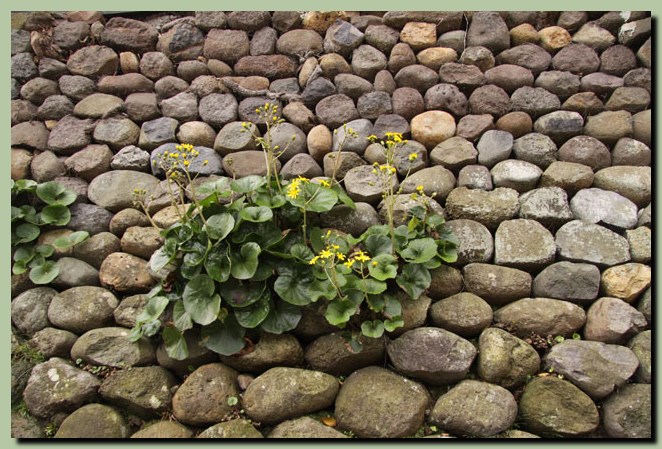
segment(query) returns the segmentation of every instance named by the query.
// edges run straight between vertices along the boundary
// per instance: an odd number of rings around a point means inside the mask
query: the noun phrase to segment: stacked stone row
[[[651,206],[651,18],[647,12],[388,12],[381,14],[252,11],[105,17],[97,12],[27,14],[12,32],[11,178],[59,181],[79,194],[67,230],[46,231],[39,239],[46,243],[75,230],[87,230],[92,238],[70,250],[56,252],[61,273],[51,286],[35,288],[24,275],[12,277],[12,338],[29,339],[49,360],[33,369],[23,399],[33,416],[62,423],[59,436],[84,437],[88,431],[126,437],[138,430],[118,418],[118,428],[87,427],[124,409],[146,421],[170,412],[184,425],[149,424],[135,436],[169,435],[189,437],[200,429],[206,437],[269,436],[345,437],[305,415],[334,406],[339,428],[362,437],[400,437],[414,434],[424,423],[457,435],[502,435],[517,420],[535,435],[650,436]],[[409,194],[421,185],[460,242],[458,262],[434,271],[429,293],[415,303],[405,302],[405,328],[391,335],[392,342],[367,342],[361,355],[348,354],[344,341],[312,306],[293,335],[263,337],[249,356],[219,358],[200,346],[197,334],[188,335],[191,358],[183,363],[169,359],[162,346],[147,338],[133,345],[126,338],[154,283],[144,265],[163,240],[133,203],[133,189],[146,189],[155,223],[164,228],[178,220],[157,160],[178,143],[193,143],[201,156],[189,166],[200,182],[220,176],[238,177],[264,173],[264,157],[251,136],[266,133],[255,111],[269,101],[285,122],[270,133],[272,143],[286,149],[278,167],[283,178],[336,176],[357,205],[355,212],[341,206],[320,217],[322,225],[357,234],[383,219],[380,190],[371,165],[384,162],[381,148],[366,137],[400,131],[408,140],[396,153],[397,179],[402,183],[395,216],[400,221],[413,203]],[[260,431],[242,417],[221,423],[232,409],[223,398],[241,395],[248,417],[265,425]],[[120,370],[101,382],[64,359]],[[77,383],[75,391],[60,392],[52,374]],[[308,397],[282,385],[310,385]],[[18,379],[13,389],[19,401],[26,382]],[[548,336],[568,339],[553,348]],[[458,384],[442,395],[435,386]],[[377,368],[387,356],[394,369]],[[341,387],[332,376],[350,376]],[[564,398],[582,397],[569,408]],[[542,369],[561,374],[538,377]],[[386,398],[401,402],[385,409]],[[545,417],[560,413],[552,426]],[[220,386],[205,386],[212,377]]]

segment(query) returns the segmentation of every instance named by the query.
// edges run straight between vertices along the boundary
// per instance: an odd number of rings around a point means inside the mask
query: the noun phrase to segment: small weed
[[[51,422],[46,425],[44,429],[44,432],[47,438],[53,438],[58,430],[56,425],[55,424]]]
[[[25,418],[27,418],[31,416],[31,415],[24,401],[21,401],[15,408],[15,412],[19,415]]]
[[[44,362],[45,358],[43,354],[37,350],[27,343],[22,343],[17,346],[12,355],[12,359],[25,359],[35,364]]]

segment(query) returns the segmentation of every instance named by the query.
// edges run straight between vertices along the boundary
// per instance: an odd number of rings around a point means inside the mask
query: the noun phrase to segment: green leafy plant
[[[32,180],[21,179],[11,183],[12,202],[11,211],[11,240],[13,256],[12,274],[21,274],[29,271],[29,278],[35,284],[48,284],[56,278],[59,272],[56,262],[49,259],[54,253],[56,248],[64,250],[84,241],[90,236],[86,231],[78,231],[56,239],[52,244],[35,244],[41,233],[41,227],[54,228],[63,227],[69,223],[71,216],[68,206],[74,202],[77,194],[54,181],[39,183]],[[36,209],[41,206],[41,210]]]
[[[388,225],[373,226],[357,238],[334,230],[323,230],[316,226],[318,215],[340,204],[354,208],[354,204],[334,177],[309,179],[300,176],[289,180],[280,179],[274,162],[285,150],[272,145],[269,132],[283,122],[269,103],[256,110],[268,130],[264,137],[254,134],[254,138],[265,154],[266,175],[233,179],[221,177],[192,188],[195,177],[189,170],[190,164],[199,154],[195,147],[186,144],[178,145],[175,151],[164,154],[159,162],[168,180],[176,185],[171,194],[171,203],[179,213],[179,221],[160,232],[165,242],[149,261],[150,270],[163,281],[150,292],[148,302],[128,337],[132,340],[161,333],[168,356],[181,360],[189,356],[184,333],[198,326],[204,346],[220,354],[229,355],[245,350],[246,344],[262,332],[280,334],[294,329],[301,318],[303,307],[319,301],[326,302],[326,318],[329,323],[348,330],[350,348],[360,350],[359,335],[376,338],[403,325],[401,299],[395,292],[400,289],[407,298],[418,299],[430,285],[430,269],[454,260],[457,241],[443,227],[443,218],[430,212],[423,192],[414,193],[422,205],[413,209],[407,225],[394,227],[391,213]],[[135,191],[135,204],[149,214],[144,191]],[[253,124],[244,124],[244,132],[253,132]],[[400,192],[388,189],[385,200]],[[401,136],[393,134],[394,148]],[[351,130],[346,129],[346,135],[356,136]],[[181,192],[190,191],[187,200]]]

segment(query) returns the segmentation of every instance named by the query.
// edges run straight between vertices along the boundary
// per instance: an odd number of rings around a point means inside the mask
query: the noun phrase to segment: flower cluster
[[[356,250],[343,264],[348,268],[353,268],[354,264],[358,261],[361,265],[361,270],[363,267],[363,263],[370,261],[371,259],[368,254],[361,250]]]
[[[286,190],[286,194],[289,198],[294,199],[298,197],[301,192],[301,184],[309,182],[309,179],[304,177],[300,176],[291,181],[288,185]]]
[[[340,246],[336,244],[327,244],[327,246],[319,252],[319,254],[313,257],[309,262],[310,265],[317,265],[318,263],[323,266],[326,266],[326,262],[327,260],[331,261],[331,264],[335,264],[336,261],[341,261],[341,262],[346,260],[346,255],[341,252],[339,252]]]
[[[380,164],[374,161],[373,166],[375,167],[372,171],[373,174],[377,174],[381,172],[384,173],[391,174],[395,174],[396,172],[396,168],[390,164]]]

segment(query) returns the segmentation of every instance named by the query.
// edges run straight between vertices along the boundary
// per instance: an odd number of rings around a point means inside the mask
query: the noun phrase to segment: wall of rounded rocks
[[[67,229],[88,231],[91,238],[70,250],[56,253],[60,274],[51,285],[36,287],[24,276],[12,276],[12,432],[15,437],[115,438],[358,437],[651,437],[651,16],[645,12],[265,12],[255,11],[104,15],[98,12],[13,14],[11,36],[11,177],[63,183],[78,194]],[[435,198],[460,242],[458,263],[435,270],[427,296],[405,305],[405,327],[383,339],[364,342],[364,351],[355,355],[313,307],[291,335],[263,335],[249,355],[220,357],[201,346],[195,333],[188,336],[191,358],[182,362],[170,359],[156,338],[131,343],[125,338],[145,304],[144,294],[154,283],[144,264],[162,242],[143,214],[132,207],[131,191],[139,186],[155,197],[149,206],[159,224],[172,220],[166,182],[149,161],[175,142],[194,144],[210,163],[197,169],[202,178],[263,173],[264,158],[241,128],[241,122],[257,122],[255,108],[267,102],[278,104],[285,122],[271,137],[277,143],[297,137],[280,160],[282,177],[331,175],[334,157],[342,157],[339,175],[358,208],[354,214],[340,208],[321,217],[325,225],[356,233],[380,221],[379,199],[360,170],[381,158],[365,137],[399,131],[409,139],[406,150],[420,155],[403,192],[410,193],[419,185]],[[345,123],[361,137],[337,152]],[[40,238],[52,242],[55,231]]]

